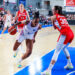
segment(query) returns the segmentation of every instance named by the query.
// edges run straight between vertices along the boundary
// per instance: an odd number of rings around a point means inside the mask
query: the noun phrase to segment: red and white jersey
[[[66,37],[64,43],[64,44],[71,43],[74,37],[74,33],[73,32],[69,26],[69,25],[65,16],[57,14],[56,15],[56,21],[54,23],[55,27],[57,28],[60,33],[60,35],[58,39],[58,43],[61,35],[65,35]]]
[[[71,30],[67,21],[66,17],[62,15],[56,14],[56,21],[54,23],[55,26],[61,34],[67,34],[69,30],[70,31]]]
[[[18,16],[18,21],[21,21],[26,20],[27,14],[25,9],[22,14],[19,9],[17,16]],[[24,26],[24,24],[22,24],[18,25],[19,28],[23,28]]]

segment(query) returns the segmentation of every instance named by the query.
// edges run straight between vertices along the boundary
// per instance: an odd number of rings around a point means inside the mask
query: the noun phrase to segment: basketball
[[[11,35],[15,35],[17,31],[17,29],[13,26],[12,26],[8,29],[8,33]]]

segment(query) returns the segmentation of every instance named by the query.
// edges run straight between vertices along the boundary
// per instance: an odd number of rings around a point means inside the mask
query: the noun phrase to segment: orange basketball
[[[8,29],[8,33],[11,35],[15,35],[17,31],[17,29],[13,26],[12,26]]]

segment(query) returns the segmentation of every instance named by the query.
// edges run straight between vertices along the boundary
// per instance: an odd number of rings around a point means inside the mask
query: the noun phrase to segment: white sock
[[[21,63],[22,62],[22,58],[21,57],[18,61],[18,63]]]
[[[21,45],[20,44],[19,48],[24,55],[25,51],[23,50],[23,46]]]
[[[54,64],[50,64],[48,70],[52,70],[53,66],[54,66]]]
[[[21,44],[20,49],[21,47],[21,52],[24,53],[26,52],[23,50],[23,46]]]
[[[67,59],[67,63],[70,64],[71,64],[71,59]]]

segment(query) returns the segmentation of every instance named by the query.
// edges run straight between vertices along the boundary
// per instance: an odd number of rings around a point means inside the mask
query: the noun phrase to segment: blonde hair
[[[24,6],[25,5],[21,4],[19,6],[19,10],[21,6],[22,6],[24,10]]]

